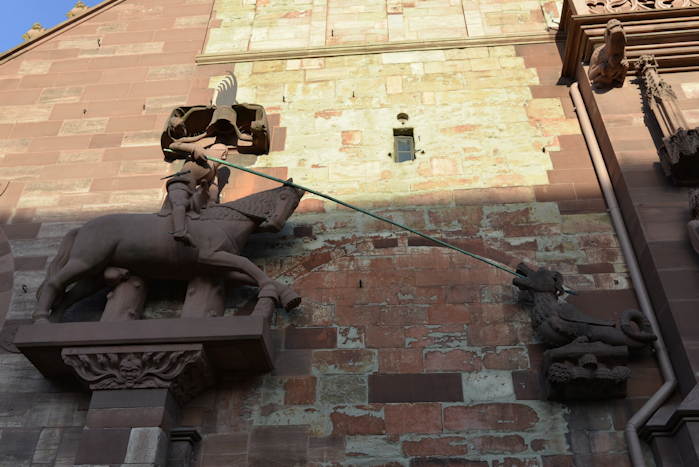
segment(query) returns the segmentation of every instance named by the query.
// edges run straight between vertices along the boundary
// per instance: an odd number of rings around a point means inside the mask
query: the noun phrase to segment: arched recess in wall
[[[4,326],[11,302],[14,276],[14,262],[8,238],[2,228],[0,228],[0,348],[9,351],[15,352],[14,346],[8,346],[8,334],[14,334],[10,330],[6,330]]]
[[[351,288],[376,287],[381,280],[386,281],[378,287],[387,289],[400,283],[401,279],[401,270],[430,271],[442,269],[446,272],[469,271],[462,279],[466,285],[472,280],[484,280],[479,285],[507,285],[511,281],[503,280],[502,274],[492,266],[452,250],[440,247],[429,240],[418,237],[372,237],[359,239],[349,238],[330,247],[316,249],[308,255],[296,259],[285,272],[280,273],[277,277],[289,280],[304,298],[302,305],[320,301],[306,297],[304,292],[316,292],[318,288]],[[508,253],[489,246],[481,239],[473,238],[444,238],[442,239],[468,251],[513,267],[522,260]],[[352,260],[360,257],[360,261],[372,263],[372,259],[378,259],[373,284],[367,280],[360,284],[360,278],[371,271],[375,264],[363,264],[361,270],[351,266],[345,267],[341,264],[343,259]],[[339,272],[340,281],[344,281],[341,276],[347,274],[353,277],[342,283],[333,283],[331,279],[315,277],[319,272]],[[380,264],[381,260],[387,258],[404,258],[403,262]],[[449,259],[450,264],[446,265],[435,260],[439,252]],[[419,247],[421,254],[416,254]]]

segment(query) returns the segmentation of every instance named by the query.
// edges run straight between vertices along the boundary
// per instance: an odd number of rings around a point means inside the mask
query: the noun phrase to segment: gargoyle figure
[[[699,255],[699,189],[694,188],[689,190],[689,202],[692,220],[689,221],[687,225],[689,236],[693,248]]]
[[[34,23],[30,29],[25,33],[22,36],[25,41],[29,41],[34,39],[45,33],[46,29],[39,23]]]
[[[626,37],[621,22],[615,19],[608,21],[605,31],[605,41],[604,45],[594,50],[591,57],[588,75],[590,80],[593,85],[600,88],[615,87],[622,87],[629,67],[628,61],[625,56]]]
[[[519,299],[522,306],[530,312],[534,329],[546,344],[556,347],[575,342],[600,342],[614,346],[627,346],[631,348],[643,348],[657,339],[651,328],[650,324],[639,310],[625,310],[617,323],[596,318],[579,311],[574,305],[559,301],[559,296],[564,292],[562,275],[558,272],[541,268],[537,272],[522,263],[517,268],[517,272],[526,277],[517,277],[512,281],[521,291]]]

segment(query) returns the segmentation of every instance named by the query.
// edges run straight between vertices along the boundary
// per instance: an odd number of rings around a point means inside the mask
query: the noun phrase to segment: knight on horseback
[[[172,216],[172,234],[174,239],[190,246],[195,246],[195,241],[187,230],[187,216],[196,219],[207,206],[218,202],[219,192],[218,171],[220,164],[207,160],[211,156],[225,160],[229,150],[236,147],[238,139],[250,139],[249,135],[241,133],[236,124],[236,114],[232,107],[219,107],[214,111],[211,122],[203,133],[190,137],[186,136],[187,132],[183,117],[175,115],[171,117],[160,144],[167,144],[167,148],[178,152],[164,152],[166,161],[170,163],[177,159],[188,158],[181,170],[173,177],[169,178],[166,184],[168,195],[160,213],[161,216]]]

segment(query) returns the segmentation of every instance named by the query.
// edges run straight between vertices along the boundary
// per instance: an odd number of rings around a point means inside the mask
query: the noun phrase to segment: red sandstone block
[[[15,89],[15,90],[4,92],[0,92],[0,102],[3,105],[12,105],[31,104],[37,102],[41,93],[41,89],[31,89],[19,90]]]
[[[386,434],[386,428],[385,422],[380,413],[375,410],[371,410],[371,407],[352,407],[347,410],[351,413],[345,413],[337,411],[330,414],[330,418],[333,424],[333,435],[359,435]]]
[[[88,58],[78,58],[76,59],[71,59],[56,61],[52,63],[49,69],[49,73],[60,73],[71,72],[84,71],[89,69],[89,65],[92,59]]]
[[[425,371],[476,371],[481,369],[482,365],[481,361],[476,353],[459,349],[455,349],[444,352],[439,350],[429,351],[425,351]]]
[[[167,41],[165,42],[189,40],[202,42],[206,35],[206,27],[200,27],[196,28],[187,28],[165,29],[153,32],[153,41]]]
[[[148,130],[156,128],[155,123],[156,119],[156,115],[142,115],[144,116],[124,117],[111,117],[108,122],[106,130],[108,132],[118,132],[136,130]]]
[[[92,178],[97,176],[101,176],[105,177],[114,176],[118,173],[119,167],[119,162],[99,162],[95,163],[60,164],[55,166],[48,166],[43,168],[40,173],[40,177],[48,179],[86,178]]]
[[[302,377],[291,377],[287,379],[284,385],[285,394],[284,403],[286,405],[309,405],[314,403],[316,399],[316,378],[313,376],[306,376]]]
[[[47,121],[45,122],[19,123],[15,124],[11,134],[14,138],[25,137],[54,136],[58,135],[58,131],[62,123],[61,121]]]
[[[174,25],[175,19],[174,17],[159,17],[157,18],[147,19],[139,21],[130,21],[127,27],[127,31],[153,31],[170,28]]]
[[[129,91],[131,86],[129,83],[119,83],[115,84],[103,84],[86,86],[85,91],[82,97],[82,101],[86,102],[89,101],[100,101],[124,98],[130,95]]]
[[[200,52],[202,47],[202,40],[190,40],[188,41],[167,41],[164,45],[163,52],[167,53],[178,52],[190,52],[190,61],[193,57],[194,53]]]
[[[586,183],[575,183],[574,187],[577,199],[598,199],[604,197],[600,187],[596,179],[594,182]]]
[[[445,429],[454,431],[473,430],[514,431],[524,431],[532,428],[539,420],[537,413],[530,407],[522,404],[502,403],[487,403],[469,406],[452,406],[444,408],[444,425]]]
[[[313,366],[323,373],[335,374],[340,373],[366,373],[372,370],[375,366],[375,362],[374,351],[362,349],[342,349],[340,350],[318,350],[313,352]]]
[[[175,51],[170,53],[148,54],[140,55],[138,58],[138,64],[144,66],[172,65],[175,64],[191,64],[193,60],[193,54],[190,52],[181,52]]]
[[[534,186],[536,201],[543,202],[576,199],[576,192],[572,183],[558,183],[554,184]],[[549,174],[553,172],[550,170]]]
[[[330,348],[335,348],[337,341],[337,328],[307,328],[287,327],[285,334],[285,348],[290,349],[315,348],[317,349]]]
[[[423,368],[422,353],[422,349],[380,349],[378,353],[379,357],[379,371],[382,373],[417,373],[422,372]]]
[[[386,405],[384,409],[386,425],[386,431],[391,434],[418,433],[442,433],[442,417],[441,404],[435,403],[417,403],[415,404],[392,404]]]
[[[130,94],[134,97],[147,97],[164,96],[185,94],[189,92],[190,84],[189,80],[164,80],[160,81],[138,82],[133,84]]]
[[[123,138],[123,134],[119,133],[113,134],[100,134],[92,136],[89,146],[91,148],[101,148],[116,147],[120,146]]]
[[[519,335],[513,324],[509,323],[495,323],[483,326],[473,324],[468,327],[468,334],[469,344],[477,346],[496,345],[517,345],[519,342]]]
[[[597,179],[594,171],[582,169],[559,169],[557,170],[549,170],[548,173],[549,180],[552,184],[563,183],[593,183],[597,184]]]
[[[574,456],[562,455],[550,455],[548,456],[542,456],[542,467],[576,467],[575,460]]]
[[[102,84],[131,83],[141,82],[145,80],[148,72],[148,67],[134,67],[132,68],[125,68],[116,70],[112,73],[105,73],[100,80],[101,85]]]
[[[12,90],[18,88],[20,82],[20,78],[12,78],[10,79],[0,79],[0,90],[4,91],[7,90]]]
[[[90,135],[75,135],[73,136],[58,136],[34,138],[30,144],[28,152],[39,152],[57,150],[83,149],[88,147],[91,137]]]
[[[431,306],[428,311],[428,322],[431,324],[447,324],[458,323],[467,324],[471,322],[471,315],[463,305],[441,304]]]
[[[208,103],[212,101],[213,95],[213,89],[194,88],[189,92],[186,103],[188,105],[200,105],[203,103]]]
[[[451,436],[445,437],[424,438],[417,441],[404,441],[402,445],[403,452],[407,456],[427,456],[436,455],[440,456],[457,455],[462,455],[468,453],[468,448],[466,444],[466,439],[462,437]]]
[[[121,32],[102,34],[102,45],[106,46],[124,44],[132,44],[155,41],[159,39],[153,39],[154,33],[155,32],[146,30],[147,31],[137,31]]]
[[[159,146],[137,146],[133,147],[112,148],[105,150],[103,158],[104,161],[121,161],[144,160],[156,160],[162,156],[162,152]]]
[[[139,57],[136,55],[125,55],[121,56],[117,56],[97,57],[90,60],[89,67],[90,70],[109,70],[104,75],[109,75],[122,73],[123,70],[114,70],[117,68],[127,68],[136,67],[139,63]]]
[[[484,354],[483,359],[483,366],[488,369],[506,370],[529,369],[529,361],[526,350],[521,348],[511,348],[497,351],[489,351]]]
[[[322,200],[314,199],[303,199],[300,203],[295,212],[300,213],[306,213],[310,212],[321,213],[325,212],[324,206],[324,202]]]
[[[133,190],[146,189],[162,187],[163,183],[159,175],[143,175],[141,176],[134,176],[114,178],[95,178],[92,183],[90,190],[92,192],[112,191]]]
[[[56,73],[37,75],[27,75],[23,77],[20,84],[20,88],[39,88],[87,84],[97,83],[100,79],[102,73],[96,71],[91,73],[80,72],[60,73]]]
[[[522,437],[518,435],[509,435],[507,436],[482,436],[470,439],[476,451],[480,453],[490,454],[507,453],[518,453],[528,449]]]
[[[404,328],[401,326],[367,326],[366,331],[366,346],[370,348],[379,348],[404,347]]]

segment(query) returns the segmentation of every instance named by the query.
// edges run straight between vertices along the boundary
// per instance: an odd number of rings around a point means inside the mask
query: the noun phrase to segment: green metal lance
[[[521,278],[526,278],[523,275],[508,267],[493,260],[465,250],[453,245],[382,216],[376,214],[333,197],[309,188],[248,168],[224,160],[209,156],[205,156],[209,160],[246,172],[289,186],[308,192],[369,216],[407,231],[433,242],[439,245],[453,250],[490,265],[496,268]],[[170,149],[164,149],[164,151],[183,155],[187,153]],[[575,294],[572,290],[564,289],[566,293]]]

